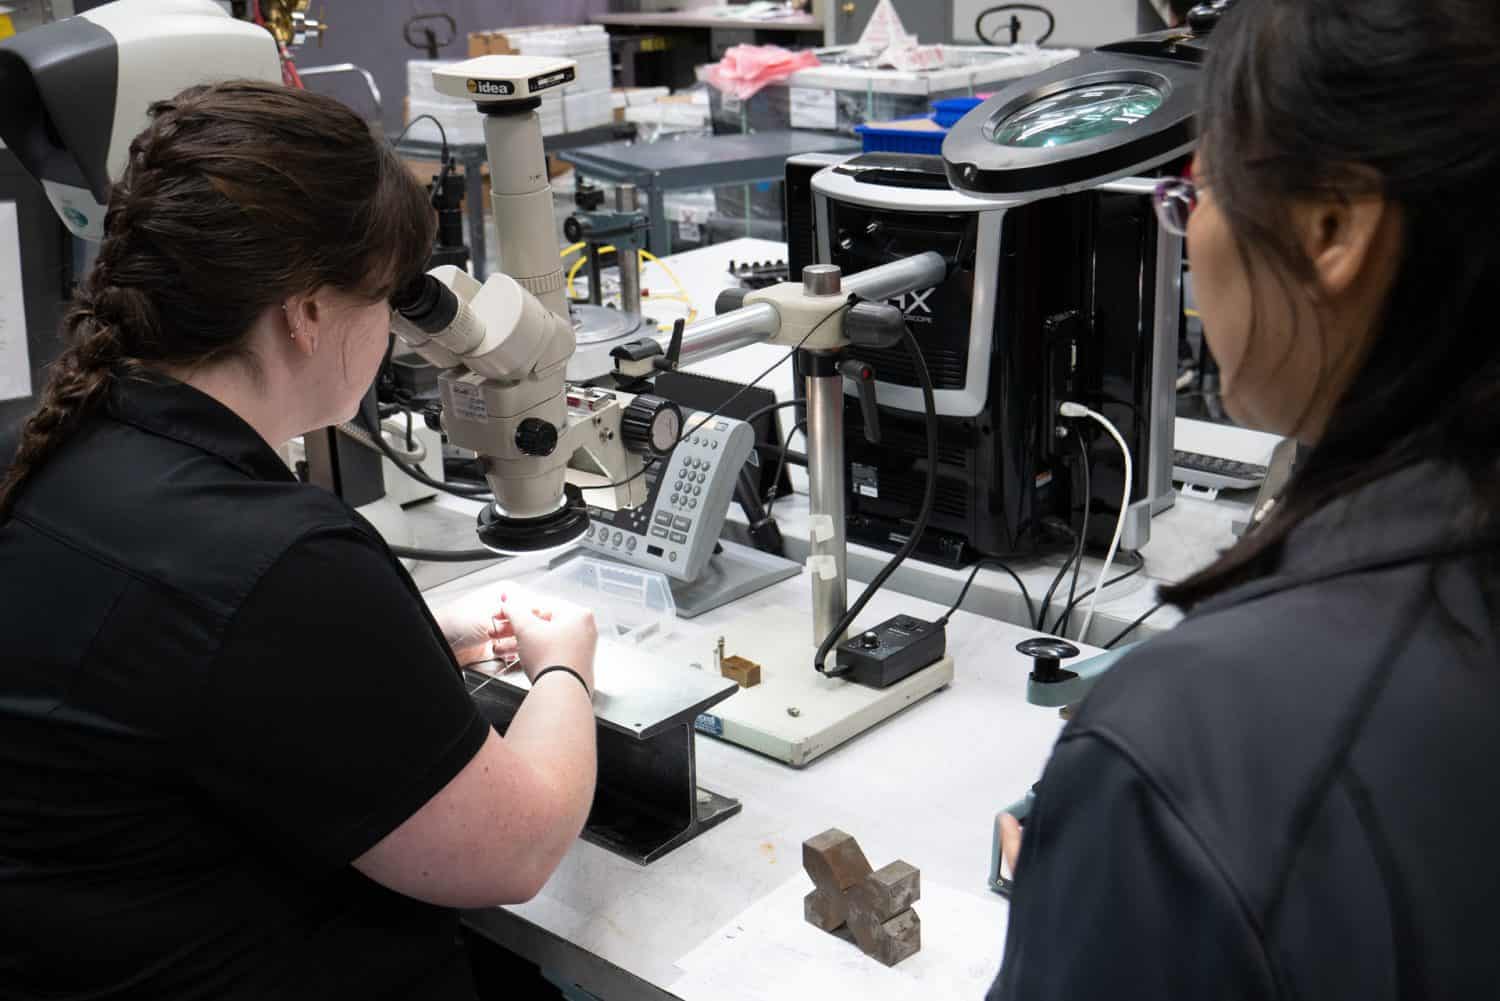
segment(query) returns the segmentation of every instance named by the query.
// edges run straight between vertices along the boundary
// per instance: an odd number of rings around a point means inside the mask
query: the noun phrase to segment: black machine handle
[[[435,60],[439,58],[439,49],[452,43],[457,33],[457,26],[455,21],[448,13],[434,12],[414,16],[405,22],[403,28],[404,39],[410,46],[425,51],[428,59]],[[439,42],[436,32],[423,22],[445,22],[447,27],[447,37]],[[414,37],[414,29],[420,30],[420,37]]]
[[[854,382],[857,388],[861,407],[866,441],[873,445],[880,445],[882,440],[875,383],[875,372],[869,364],[855,359],[845,359],[839,362],[839,370],[844,377]]]

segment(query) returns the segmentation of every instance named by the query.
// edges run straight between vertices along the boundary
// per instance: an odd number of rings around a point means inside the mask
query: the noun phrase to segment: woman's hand
[[[1016,868],[1022,844],[1022,829],[1017,819],[1009,814],[1003,814],[999,821],[999,830],[1001,842],[1002,856],[1013,880],[1016,876]]]
[[[513,584],[503,581],[480,587],[434,611],[434,616],[460,665],[477,666],[484,662],[504,655],[495,642],[510,636],[501,612],[507,595],[516,591]]]
[[[537,672],[552,666],[568,667],[579,673],[592,691],[594,687],[594,659],[597,643],[597,628],[591,612],[567,602],[554,599],[540,599],[511,588],[504,599],[497,637],[492,644],[498,656],[518,655],[523,669],[531,679]]]

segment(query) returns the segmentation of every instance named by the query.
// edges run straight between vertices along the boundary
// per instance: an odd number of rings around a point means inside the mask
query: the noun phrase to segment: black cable
[[[946,624],[949,620],[961,607],[981,568],[988,566],[998,568],[1008,574],[1019,587],[1026,604],[1029,615],[1028,621],[1033,629],[1038,629],[1037,612],[1025,583],[1013,569],[1003,562],[995,559],[981,558],[975,565],[956,600],[948,611],[938,620],[939,624]]]
[[[740,420],[746,423],[752,423],[756,420],[773,412],[792,407],[806,406],[806,399],[796,399],[780,402],[759,408]]]
[[[392,142],[392,146],[397,146],[415,124],[425,119],[431,121],[438,129],[441,140],[441,158],[446,163],[449,159],[449,148],[445,130],[441,122],[431,114],[425,113],[412,118]]]
[[[1076,592],[1082,566],[1091,509],[1091,478],[1089,454],[1082,432],[1075,429],[1075,438],[1079,446],[1083,469],[1084,491],[1084,501],[1083,518],[1079,533],[1075,564],[1066,606],[1064,611],[1051,630],[1054,634],[1062,635],[1061,630],[1065,628],[1075,602]]]
[[[1133,621],[1123,630],[1103,645],[1103,649],[1112,649],[1121,641],[1140,626],[1158,611],[1165,606],[1164,601],[1156,605]]]
[[[830,319],[851,309],[855,299],[851,296],[849,300],[819,320],[790,351],[738,390],[690,429],[684,430],[673,444],[674,448],[702,428],[710,421],[720,416],[733,402],[796,354],[809,339]],[[594,490],[613,489],[627,484],[644,475],[653,465],[665,457],[659,456],[647,460],[640,471],[623,480],[612,483],[590,486],[581,486],[580,490]]]
[[[1145,568],[1145,559],[1138,554],[1134,554],[1137,562],[1129,570],[1107,581],[1103,585],[1105,589],[1140,573]],[[1098,588],[1098,584],[1078,595],[1075,601],[1064,609],[1063,616],[1065,617],[1075,608],[1090,597]]]
[[[411,452],[415,450],[413,435],[413,413],[408,409],[404,410],[406,418],[405,440],[407,451]]]
[[[815,656],[814,667],[821,672],[831,650],[876,592],[914,550],[924,533],[936,502],[938,451],[938,420],[933,382],[920,346],[908,327],[904,327],[902,335],[907,350],[911,357],[921,385],[925,410],[928,465],[924,497],[916,520],[906,542],[869,583],[861,594],[822,642]],[[831,675],[843,673],[836,667],[824,673]]]
[[[1048,29],[1035,41],[1035,45],[1042,45],[1050,39],[1056,28],[1056,17],[1050,9],[1039,5],[1026,3],[1008,3],[991,7],[981,12],[976,18],[974,24],[975,34],[982,43],[988,45],[996,45],[997,43],[985,35],[981,29],[981,23],[987,16],[1004,11],[1028,11],[1045,15],[1048,19]]]
[[[403,473],[431,488],[466,499],[475,500],[483,500],[492,499],[488,486],[480,487],[462,487],[435,480],[418,467],[410,465],[389,446],[379,428],[376,428],[371,437],[383,454]]]
[[[486,549],[462,550],[455,551],[433,550],[392,545],[388,548],[399,558],[428,562],[442,562],[451,563],[488,561],[505,559],[505,555]]]
[[[772,491],[765,504],[765,508],[767,519],[771,516],[775,501],[780,497],[779,484],[787,463],[787,456],[792,438],[800,431],[805,430],[806,420],[804,419],[795,423],[783,442],[775,475],[772,480]]]
[[[1038,621],[1039,625],[1044,625],[1050,612],[1052,599],[1061,583],[1066,578],[1069,571],[1078,557],[1078,550],[1076,544],[1069,550],[1069,555],[1053,579],[1041,602]]]

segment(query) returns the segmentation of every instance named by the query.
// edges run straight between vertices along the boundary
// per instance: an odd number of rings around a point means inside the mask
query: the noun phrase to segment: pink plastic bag
[[[808,50],[793,52],[777,46],[760,46],[738,45],[727,50],[721,61],[706,68],[702,75],[704,80],[720,91],[742,100],[748,99],[765,87],[786,79],[796,71],[820,65],[817,55]]]

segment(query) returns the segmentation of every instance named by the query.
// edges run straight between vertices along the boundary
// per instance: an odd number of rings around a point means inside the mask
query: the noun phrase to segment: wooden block
[[[749,688],[758,685],[761,680],[761,669],[760,665],[738,656],[728,656],[721,661],[721,672],[722,676],[733,680],[743,688]]]
[[[821,890],[815,890],[804,897],[804,914],[807,921],[824,932],[832,932],[843,926],[847,920],[847,908],[844,895],[840,893],[827,893]]]
[[[838,829],[830,829],[803,843],[803,867],[819,890],[832,894],[840,894],[857,884],[873,871],[855,839],[850,835]]]
[[[912,906],[920,897],[920,871],[903,861],[896,861],[873,873],[848,891],[849,910],[857,909],[877,923],[884,923]]]

